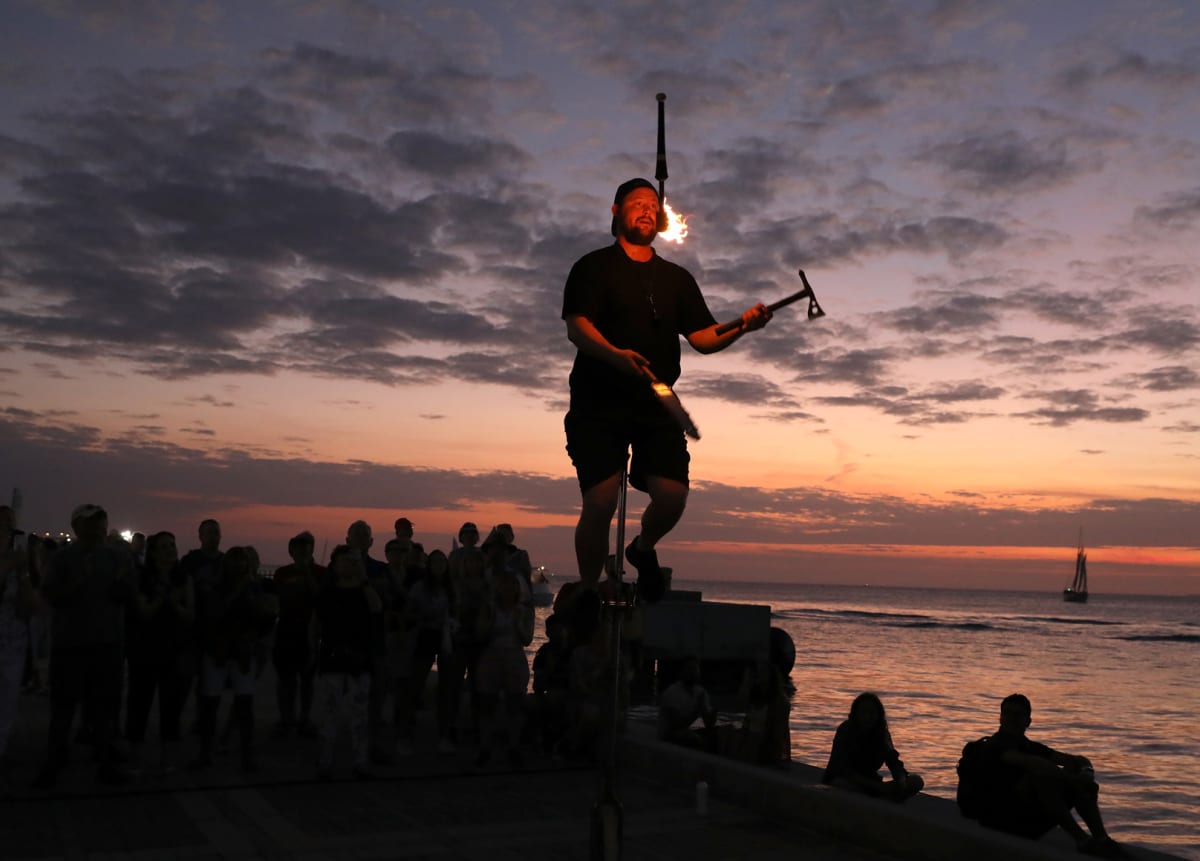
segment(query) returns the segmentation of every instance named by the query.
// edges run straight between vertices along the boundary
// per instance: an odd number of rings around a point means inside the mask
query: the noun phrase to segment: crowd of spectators
[[[558,758],[592,757],[604,723],[608,645],[593,604],[581,616],[566,589],[545,623],[546,641],[529,663],[535,625],[531,563],[509,524],[498,524],[483,541],[475,523],[463,523],[449,553],[415,542],[411,520],[399,517],[379,559],[370,525],[355,520],[324,566],[317,561],[315,536],[304,531],[288,540],[290,563],[267,572],[253,546],[222,547],[221,525],[211,518],[200,522],[191,550],[168,531],[123,538],[111,530],[103,507],[84,503],[71,512],[71,541],[18,533],[12,508],[0,507],[0,757],[22,693],[49,696],[50,705],[44,762],[34,786],[53,788],[75,742],[91,745],[99,783],[120,783],[145,775],[225,767],[214,754],[235,742],[241,771],[257,771],[256,740],[261,735],[311,744],[316,774],[330,778],[338,761],[339,738],[349,738],[348,765],[360,777],[424,748],[452,756],[465,745],[482,768],[498,750],[511,767],[520,769],[530,748]],[[274,708],[255,702],[261,677],[274,672]],[[418,723],[418,712],[427,705],[434,720]],[[417,737],[432,724],[433,737]]]

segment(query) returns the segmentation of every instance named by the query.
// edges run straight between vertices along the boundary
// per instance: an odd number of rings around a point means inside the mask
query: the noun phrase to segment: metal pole
[[[617,741],[621,718],[621,644],[623,615],[628,606],[623,589],[625,523],[626,519],[628,476],[628,453],[621,469],[617,513],[617,535],[612,594],[604,603],[609,629],[611,671],[609,696],[610,700],[607,731],[601,765],[601,784],[598,798],[592,809],[591,838],[591,861],[618,861],[622,856],[623,832],[623,808],[617,792]]]

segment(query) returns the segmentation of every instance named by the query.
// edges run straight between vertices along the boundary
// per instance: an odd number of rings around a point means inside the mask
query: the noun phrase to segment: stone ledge
[[[707,782],[712,797],[749,808],[781,823],[794,825],[900,858],[924,861],[1058,861],[1080,858],[1068,836],[1057,829],[1041,841],[1032,841],[993,831],[961,816],[954,801],[922,794],[902,805],[828,787],[820,782],[821,769],[795,762],[787,770],[761,767],[660,742],[653,735],[652,728],[630,724],[620,746],[620,765],[623,770],[684,791],[692,791],[700,780]],[[1130,856],[1143,861],[1182,861],[1178,857],[1146,848],[1125,846]]]

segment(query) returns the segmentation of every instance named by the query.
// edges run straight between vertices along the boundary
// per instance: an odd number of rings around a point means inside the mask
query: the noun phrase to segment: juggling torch
[[[666,94],[661,92],[656,95],[658,106],[658,125],[657,154],[655,178],[658,180],[659,186],[658,192],[660,205],[657,221],[657,231],[661,233],[667,231],[670,225],[665,206],[665,182],[669,175],[667,167],[665,144],[665,106]]]

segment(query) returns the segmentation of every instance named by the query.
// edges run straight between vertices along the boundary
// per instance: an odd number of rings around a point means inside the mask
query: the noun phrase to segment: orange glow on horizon
[[[828,554],[833,555],[919,560],[972,560],[985,559],[993,561],[1073,561],[1075,548],[1044,546],[970,546],[871,544],[778,544],[723,542],[689,542],[686,546],[713,554],[740,555]],[[1200,569],[1200,550],[1189,547],[1150,547],[1089,545],[1087,549],[1089,564],[1110,566],[1127,565],[1174,567]]]

